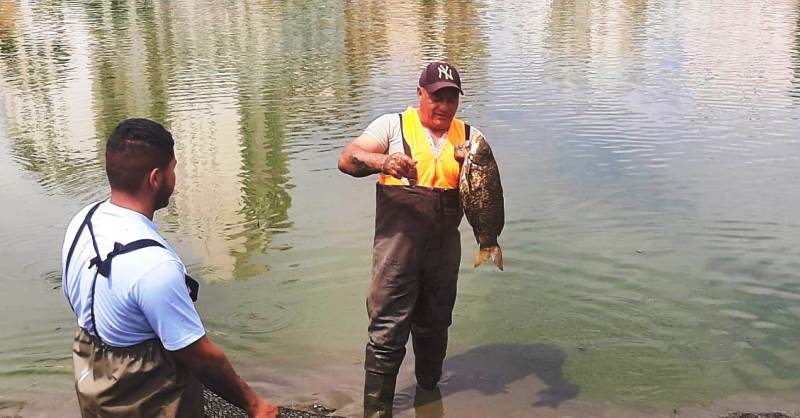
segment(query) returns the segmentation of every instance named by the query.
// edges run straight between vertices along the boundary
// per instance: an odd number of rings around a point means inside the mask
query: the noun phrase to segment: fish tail
[[[500,270],[503,271],[503,260],[502,251],[498,244],[497,246],[492,246],[480,249],[475,259],[474,267],[478,267],[485,261],[490,258]]]

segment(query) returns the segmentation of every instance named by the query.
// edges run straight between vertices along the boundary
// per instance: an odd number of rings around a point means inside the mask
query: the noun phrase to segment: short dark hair
[[[166,168],[174,157],[174,140],[170,132],[157,122],[141,118],[126,119],[118,124],[108,139],[106,146],[106,171],[111,188],[137,194],[141,186],[142,181],[154,168]]]

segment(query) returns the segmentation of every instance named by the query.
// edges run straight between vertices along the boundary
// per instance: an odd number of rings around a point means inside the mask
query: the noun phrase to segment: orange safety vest
[[[405,153],[413,158],[417,163],[417,186],[442,189],[454,189],[458,187],[460,166],[454,157],[454,147],[465,141],[469,131],[469,126],[462,121],[454,118],[449,128],[446,141],[439,158],[435,158],[419,118],[418,111],[410,106],[406,111],[400,114],[401,122],[401,133],[404,144]],[[407,178],[397,179],[388,175],[381,174],[378,180],[379,184],[401,186],[408,186],[409,182]]]

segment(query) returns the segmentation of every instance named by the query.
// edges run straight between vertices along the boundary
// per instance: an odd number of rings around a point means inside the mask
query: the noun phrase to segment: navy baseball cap
[[[455,67],[445,62],[437,61],[428,64],[422,72],[419,79],[419,86],[425,88],[430,94],[443,88],[451,87],[456,88],[463,96],[463,92],[461,85],[460,75]]]

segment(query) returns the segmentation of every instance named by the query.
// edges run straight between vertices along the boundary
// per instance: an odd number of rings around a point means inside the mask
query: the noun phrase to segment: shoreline
[[[580,396],[563,397],[559,390],[536,376],[531,375],[492,390],[479,376],[466,372],[445,373],[441,386],[441,399],[429,394],[419,394],[420,399],[429,398],[415,403],[415,387],[412,367],[403,367],[398,377],[395,405],[395,418],[432,418],[445,416],[464,418],[502,417],[573,418],[769,418],[800,417],[800,394],[787,398],[756,393],[734,394],[707,404],[677,405],[670,409],[640,409],[602,401],[585,399]],[[251,368],[242,374],[256,391],[279,405],[295,409],[309,410],[314,403],[335,410],[332,414],[349,418],[361,417],[363,373],[359,365],[351,365],[346,367],[326,367],[314,369],[285,369]],[[76,400],[70,382],[65,381],[63,388],[19,392],[9,399],[8,395],[0,396],[0,418],[40,418],[56,416],[66,418],[79,417]]]

